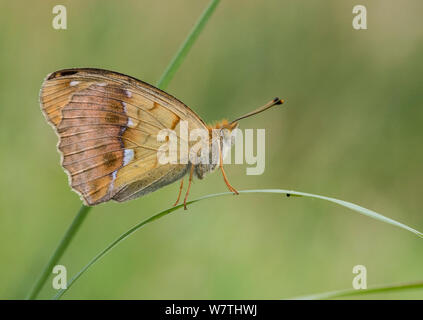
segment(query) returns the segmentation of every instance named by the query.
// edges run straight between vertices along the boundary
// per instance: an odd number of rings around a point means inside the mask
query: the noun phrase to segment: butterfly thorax
[[[195,165],[195,174],[199,179],[203,179],[206,174],[212,172],[219,166],[221,157],[220,158],[220,153],[222,153],[222,160],[227,156],[235,142],[235,136],[232,131],[238,127],[238,123],[229,123],[226,119],[219,122],[214,124],[207,127],[209,131],[209,153],[205,156],[207,161],[203,161],[199,164]]]

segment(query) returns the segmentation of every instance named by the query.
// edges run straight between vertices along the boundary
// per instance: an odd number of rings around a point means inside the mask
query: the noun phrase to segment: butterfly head
[[[229,122],[228,120],[224,119],[212,125],[208,126],[210,139],[211,138],[213,137],[213,131],[215,136],[217,135],[223,138],[224,139],[228,139],[236,128],[238,128],[238,122]]]
[[[279,105],[285,102],[277,97],[263,106],[236,119],[230,122],[227,120],[223,120],[212,125],[208,126],[210,141],[208,160],[211,160],[206,164],[202,163],[195,165],[195,172],[197,177],[201,179],[208,173],[214,171],[230,151],[232,146],[235,144],[236,136],[238,126],[238,122],[243,119],[260,113],[276,105]]]
[[[236,134],[237,133],[233,131],[238,128],[239,124],[238,122],[243,119],[247,118],[262,112],[276,105],[281,105],[285,101],[278,98],[275,98],[263,106],[238,118],[230,122],[225,119],[215,124],[208,127],[209,131],[209,135],[212,141],[213,131],[218,132],[218,136],[221,137],[221,143],[222,151],[225,143],[233,146]]]

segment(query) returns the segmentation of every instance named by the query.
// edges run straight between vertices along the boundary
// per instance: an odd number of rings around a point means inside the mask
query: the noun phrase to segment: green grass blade
[[[38,279],[26,298],[27,299],[35,299],[41,289],[48,278],[53,268],[59,260],[69,245],[72,239],[85,219],[90,207],[82,206],[75,217],[53,254],[50,259],[47,263]]]
[[[171,62],[158,82],[157,86],[163,90],[168,87],[167,86],[177,70],[180,66],[191,48],[204,28],[207,22],[213,13],[220,1],[221,0],[212,0],[204,11],[195,25],[173,58]]]
[[[381,221],[412,232],[418,236],[423,238],[423,233],[420,232],[402,223],[396,221],[390,218],[384,216],[376,212],[366,208],[360,206],[353,203],[338,199],[319,195],[301,192],[284,190],[276,189],[266,189],[262,190],[257,190],[245,191],[248,192],[264,192],[268,193],[269,192],[286,194],[290,194],[290,195],[307,197],[319,199],[331,202],[342,206],[374,219]]]
[[[401,291],[416,289],[423,289],[423,281],[419,281],[421,282],[416,282],[396,284],[391,285],[379,286],[372,287],[372,288],[356,290],[354,289],[350,289],[335,291],[328,292],[311,295],[294,298],[291,300],[320,300],[340,298],[353,297],[360,296],[364,296],[372,294],[385,293],[391,293]]]
[[[419,236],[423,237],[422,233],[408,226],[394,220],[386,217],[376,212],[357,205],[352,203],[337,199],[313,194],[288,190],[276,189],[262,189],[258,190],[247,190],[239,191],[240,194],[259,193],[283,194],[288,196],[295,195],[293,196],[315,198],[335,203],[372,218],[398,227],[414,233]],[[147,224],[166,216],[182,207],[184,205],[177,205],[179,206],[169,208],[156,214],[145,220],[139,223],[121,235],[98,254],[69,281],[67,288],[59,290],[54,299],[59,299],[86,271],[115,247],[135,232]],[[189,205],[207,199],[224,196],[231,195],[233,194],[229,192],[213,194],[204,196],[186,203]]]

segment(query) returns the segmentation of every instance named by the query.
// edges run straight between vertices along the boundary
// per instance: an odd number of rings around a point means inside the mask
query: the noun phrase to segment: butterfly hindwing
[[[54,127],[59,137],[58,149],[62,155],[62,165],[67,173],[71,187],[78,193],[86,205],[93,205],[110,200],[124,201],[138,197],[181,178],[189,168],[189,164],[159,164],[157,160],[157,151],[161,143],[157,142],[157,135],[161,129],[176,129],[181,120],[187,121],[190,130],[196,128],[206,128],[204,124],[197,115],[180,101],[164,92],[132,77],[109,71],[97,69],[65,69],[50,74],[43,83],[40,96],[42,110],[47,119]]]

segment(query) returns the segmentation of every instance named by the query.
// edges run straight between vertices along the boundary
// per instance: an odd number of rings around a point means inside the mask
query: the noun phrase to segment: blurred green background
[[[226,170],[232,184],[239,189],[282,188],[327,195],[357,203],[422,231],[423,152],[421,145],[423,131],[422,84],[422,1],[339,1],[223,0],[167,90],[191,107],[206,121],[235,117],[277,96],[288,100],[284,108],[272,110],[242,122],[241,128],[266,128],[266,170],[262,176],[246,176],[246,165],[229,165]],[[423,240],[410,233],[322,201],[271,195],[244,195],[209,200],[193,205],[186,215],[181,211],[146,227],[124,242],[85,274],[63,298],[130,299],[183,298],[278,299],[351,287],[353,266],[360,264],[367,266],[368,286],[423,280]],[[2,1],[0,5],[0,167],[0,298],[24,298],[82,203],[70,189],[56,149],[57,138],[40,112],[38,94],[43,78],[54,70],[71,67],[97,67],[121,72],[154,84],[207,4],[207,0],[125,1]],[[124,204],[107,203],[93,209],[62,260],[70,277],[117,236],[139,221],[172,205],[178,192],[178,183],[144,197]],[[193,183],[191,198],[227,190],[219,172]],[[352,7],[358,4],[367,6],[368,30],[357,31],[352,28]],[[54,30],[52,8],[58,4],[66,5],[68,30]],[[372,295],[367,298],[423,298],[423,291],[415,290],[394,294]],[[49,298],[55,293],[49,281],[39,298]]]

